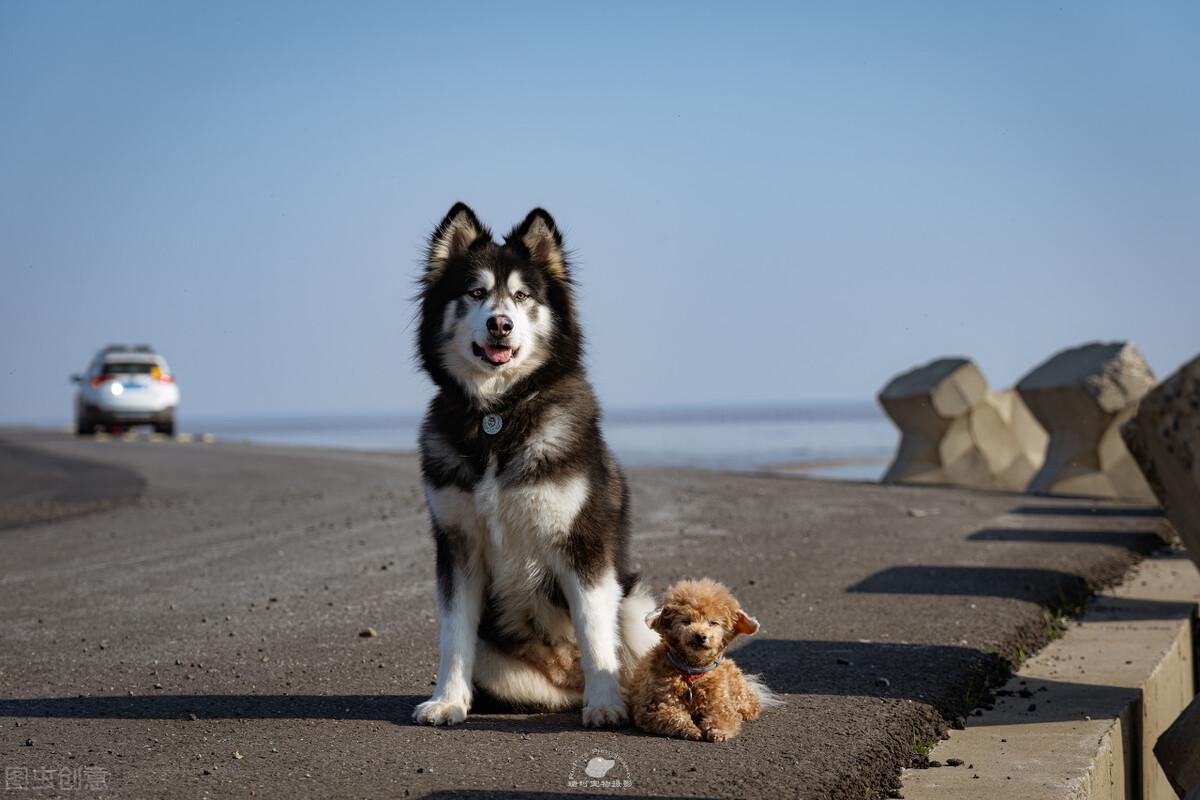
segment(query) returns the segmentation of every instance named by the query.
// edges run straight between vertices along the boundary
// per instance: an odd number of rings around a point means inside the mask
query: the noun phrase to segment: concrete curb
[[[909,800],[987,799],[1172,800],[1176,797],[1152,752],[1157,738],[1189,703],[1197,690],[1195,628],[1200,597],[1200,574],[1187,558],[1175,552],[1149,558],[1133,570],[1122,585],[1097,594],[1083,617],[1062,636],[1027,661],[1005,687],[997,692],[995,707],[974,712],[967,728],[935,746],[928,758],[941,762],[961,758],[962,766],[904,770],[902,795]]]

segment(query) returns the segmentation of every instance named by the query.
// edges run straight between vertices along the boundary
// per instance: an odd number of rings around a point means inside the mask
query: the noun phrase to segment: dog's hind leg
[[[527,661],[503,652],[485,641],[477,641],[474,675],[475,683],[496,698],[518,707],[548,711],[557,711],[579,707],[582,703],[582,693],[576,689],[560,686],[550,680],[546,674]]]
[[[761,706],[758,694],[745,678],[743,673],[737,669],[733,669],[728,676],[728,685],[731,702],[738,713],[744,720],[755,720],[760,716]]]

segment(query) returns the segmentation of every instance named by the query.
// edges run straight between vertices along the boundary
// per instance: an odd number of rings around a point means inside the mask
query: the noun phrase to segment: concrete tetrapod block
[[[1155,756],[1177,794],[1181,797],[1191,797],[1193,793],[1200,793],[1200,696],[1198,696],[1159,738],[1154,747]]]
[[[902,437],[894,461],[883,478],[884,482],[953,484],[981,488],[1022,490],[1039,467],[1048,438],[1018,396],[1011,392],[992,393],[977,366],[967,358],[941,358],[893,378],[879,394],[879,402],[900,430]]]
[[[1154,495],[1121,437],[1121,425],[1134,415],[1139,400],[1154,386],[1155,379],[1147,363],[1131,342],[1091,343],[1058,353],[1023,377],[1015,388],[1036,419],[1049,434],[1050,439],[1044,462],[1027,487],[1030,493],[1079,495],[1109,498],[1125,498],[1154,504]]]
[[[1007,425],[1009,434],[1018,450],[1003,469],[1004,484],[1015,489],[1023,490],[1043,464],[1049,440],[1049,436],[1027,407],[1014,388],[990,394],[986,400],[995,406]]]
[[[1198,355],[1142,398],[1137,414],[1122,427],[1123,438],[1196,564],[1200,567],[1200,359]],[[1179,796],[1200,794],[1200,702],[1195,701],[1158,741],[1154,752]]]
[[[1197,356],[1143,397],[1136,415],[1122,427],[1123,438],[1169,518],[1183,540],[1193,560],[1200,568],[1200,356]]]

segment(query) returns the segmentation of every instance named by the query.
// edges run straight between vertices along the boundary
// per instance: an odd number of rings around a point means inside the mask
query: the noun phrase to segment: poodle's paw
[[[451,725],[463,722],[467,718],[468,708],[466,703],[448,702],[432,698],[430,700],[420,703],[413,712],[413,720],[419,724],[432,725]]]
[[[588,705],[583,708],[582,720],[585,727],[608,727],[622,725],[628,720],[628,712],[623,702],[617,702],[598,705]]]
[[[701,725],[703,737],[706,741],[715,742],[723,742],[733,738],[740,732],[740,720],[734,719],[722,723]]]

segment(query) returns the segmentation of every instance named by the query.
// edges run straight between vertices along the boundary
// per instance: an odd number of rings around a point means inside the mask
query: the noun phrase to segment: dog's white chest
[[[483,477],[476,485],[473,492],[476,515],[490,538],[491,544],[498,548],[504,545],[504,530],[501,514],[501,491],[496,468],[496,460],[493,456],[489,461]]]
[[[439,489],[427,488],[427,497],[432,514],[440,526],[459,530],[473,538],[484,538],[490,549],[511,551],[551,549],[567,536],[588,499],[590,484],[584,475],[569,476],[532,483],[509,483],[497,471],[495,458],[489,461],[483,476],[469,493],[453,487]]]
[[[489,594],[497,601],[497,625],[503,630],[524,635],[532,620],[540,634],[561,642],[573,636],[570,619],[546,594],[543,588],[567,567],[562,546],[587,501],[590,483],[582,476],[532,483],[509,483],[496,470],[495,460],[490,461],[481,480],[469,492],[453,487],[426,490],[431,512],[440,527],[466,536],[472,555],[488,575]]]
[[[492,546],[496,548],[545,545],[551,545],[568,535],[588,496],[588,481],[583,475],[531,483],[508,484],[497,473],[494,458],[489,463],[483,477],[475,487],[474,494],[476,513],[486,529]]]

